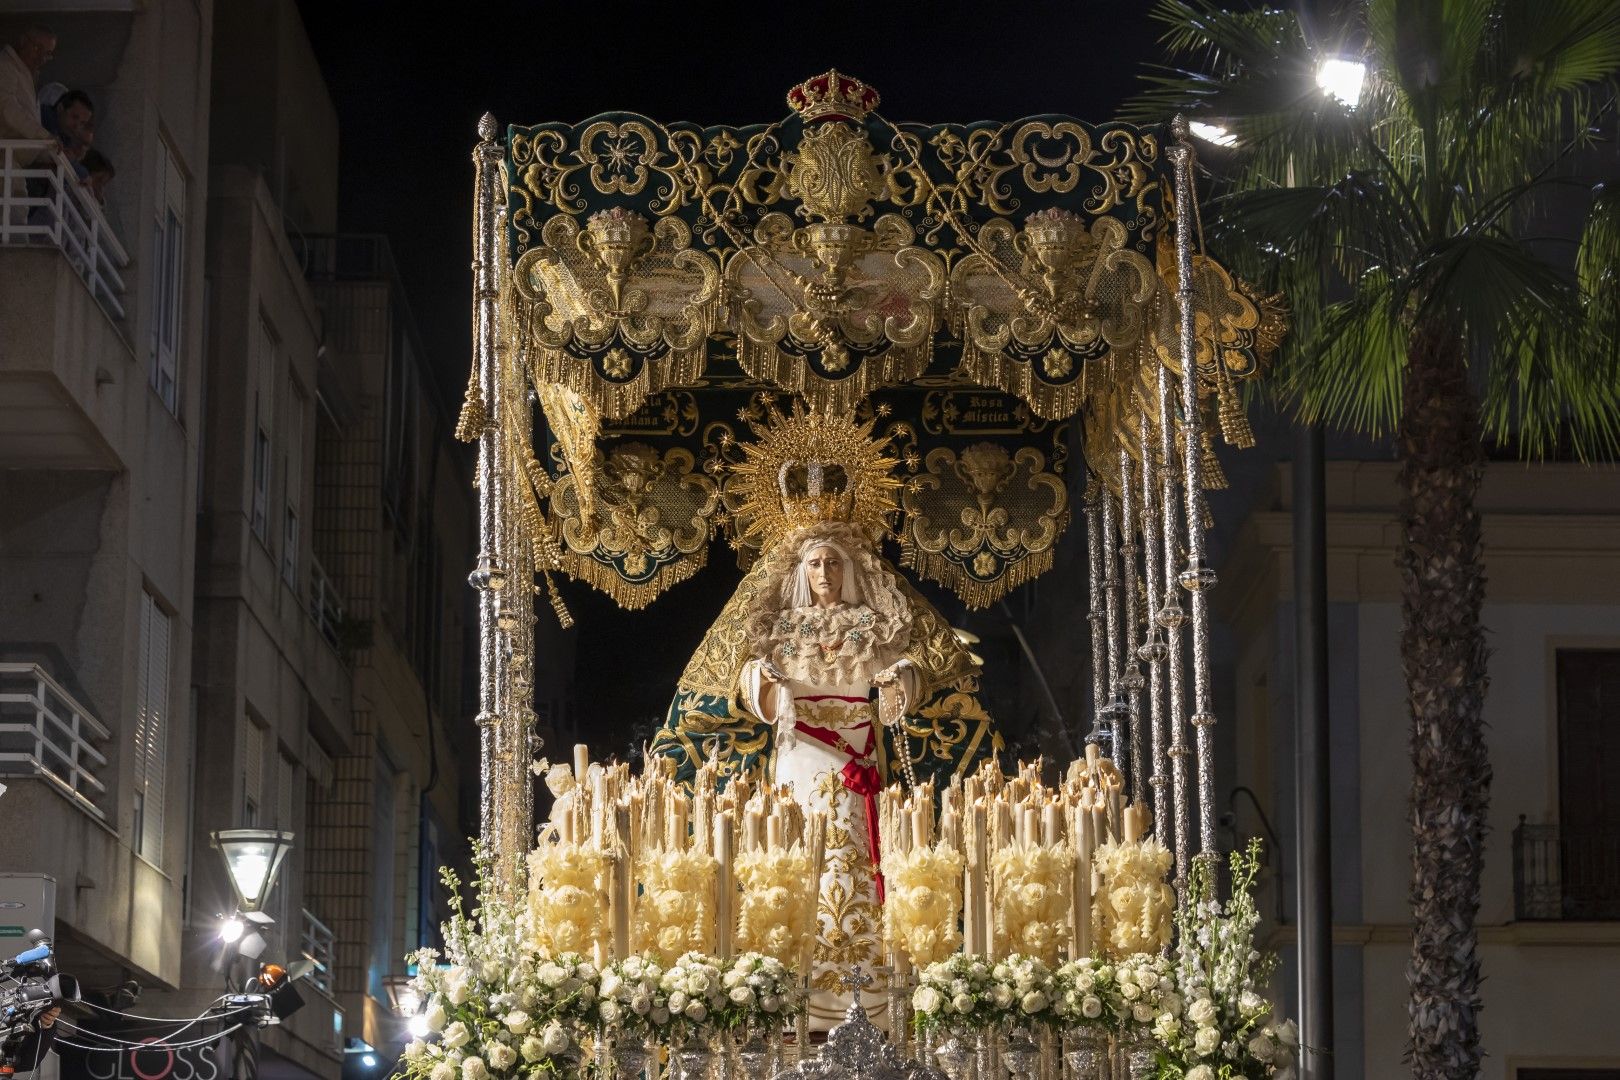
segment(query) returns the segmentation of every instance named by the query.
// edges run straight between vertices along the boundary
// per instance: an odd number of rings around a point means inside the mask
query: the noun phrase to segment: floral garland
[[[581,844],[542,842],[528,857],[529,881],[528,907],[531,945],[535,950],[547,954],[586,953],[605,940],[605,906],[599,899],[599,883],[607,868],[607,857]]]
[[[932,847],[919,847],[908,852],[886,852],[882,860],[887,893],[883,909],[885,933],[889,941],[904,950],[913,965],[924,968],[955,952],[961,946],[962,938],[958,923],[962,904],[963,856],[952,847],[937,845]]]
[[[810,856],[799,844],[790,849],[754,850],[740,855],[735,862],[735,875],[741,888],[736,934],[737,947],[745,952],[777,956],[801,956],[815,931],[817,892]]]
[[[1050,964],[1056,962],[1059,950],[1067,935],[1067,923],[1074,876],[1074,854],[1066,848],[1032,846],[1002,849],[994,857],[992,863],[992,882],[995,900],[995,931],[998,948],[1010,954],[1024,954],[1038,957]]]
[[[697,850],[666,850],[637,864],[637,875],[642,885],[642,892],[635,906],[633,936],[644,951],[666,961],[691,952],[706,953],[712,951],[715,938],[714,886],[718,864],[714,857]]]
[[[1093,865],[1105,883],[1096,898],[1094,908],[1099,940],[1108,954],[1115,957],[1126,957],[1141,953],[1157,952],[1170,944],[1176,895],[1164,881],[1172,862],[1172,853],[1158,841],[1149,838],[1137,841],[1103,843],[1094,850]]]

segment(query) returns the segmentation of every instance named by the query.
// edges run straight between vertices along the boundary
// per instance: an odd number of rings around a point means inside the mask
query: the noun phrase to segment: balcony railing
[[[332,930],[306,908],[302,913],[301,954],[314,965],[308,976],[309,983],[328,997],[334,997],[334,936]]]
[[[320,632],[334,649],[340,649],[340,628],[344,618],[344,602],[320,562],[311,557],[310,614]]]
[[[1522,817],[1513,834],[1515,913],[1518,920],[1606,921],[1620,920],[1620,830],[1612,828],[1529,824]]]
[[[97,300],[114,318],[122,320],[125,314],[122,299],[126,290],[120,272],[130,261],[94,196],[77,178],[73,168],[54,142],[0,139],[0,247],[53,246],[60,250]]]
[[[36,663],[0,663],[0,775],[37,777],[55,785],[63,794],[100,821],[107,818],[100,804],[106,790],[98,775],[107,766],[107,759],[95,746],[110,739],[111,733]]]

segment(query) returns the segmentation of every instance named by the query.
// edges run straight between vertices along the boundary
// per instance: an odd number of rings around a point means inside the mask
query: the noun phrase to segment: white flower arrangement
[[[762,1032],[779,1030],[793,1021],[805,1006],[804,994],[794,973],[778,959],[755,952],[738,955],[722,973],[721,984],[726,1000],[719,1025],[725,1028],[744,1028]]]
[[[671,1019],[667,990],[663,987],[664,968],[654,957],[633,955],[608,965],[602,972],[598,988],[598,1014],[603,1026],[615,1034],[632,1038],[662,1037],[668,1032]]]
[[[481,859],[476,884],[478,907],[470,919],[460,903],[460,882],[451,871],[442,871],[443,880],[456,900],[453,917],[444,927],[446,948],[443,961],[435,950],[421,950],[408,958],[416,967],[411,986],[426,1004],[423,1016],[430,1034],[407,1045],[402,1076],[408,1080],[469,1080],[565,1073],[581,1032],[595,1023],[597,971],[579,956],[547,958],[528,947],[527,910],[497,898],[487,876],[488,862]]]
[[[706,1039],[721,1027],[725,1020],[725,1011],[731,1002],[724,987],[720,963],[712,957],[696,952],[687,952],[664,972],[659,984],[665,992],[670,1019],[668,1036],[671,1043]]]
[[[1188,904],[1177,913],[1178,944],[1175,955],[1176,984],[1185,1006],[1178,1016],[1167,1015],[1156,1022],[1155,1035],[1161,1046],[1160,1080],[1209,1080],[1237,1076],[1275,1080],[1295,1080],[1298,1037],[1292,1022],[1277,1022],[1263,991],[1275,966],[1276,956],[1259,952],[1254,943],[1260,918],[1252,895],[1259,864],[1259,844],[1254,841],[1245,852],[1234,852],[1231,858],[1232,900],[1224,909],[1216,898],[1212,871],[1201,861],[1194,866],[1189,885]]]
[[[1016,955],[994,962],[959,954],[924,967],[912,1000],[916,1025],[921,1029],[940,1028],[957,1035],[994,1030],[1006,1026],[1034,1026],[1052,1023],[1056,1020],[1052,974],[1040,958]]]
[[[1162,1015],[1179,1016],[1184,1004],[1174,985],[1174,969],[1168,960],[1155,954],[1137,954],[1116,962],[1100,957],[1084,958],[1064,964],[1054,975],[1054,1009],[1063,1027],[1097,1027],[1116,1034],[1155,1031]]]

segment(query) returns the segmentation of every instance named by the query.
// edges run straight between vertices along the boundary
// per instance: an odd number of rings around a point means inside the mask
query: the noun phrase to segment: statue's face
[[[807,557],[805,564],[810,589],[818,606],[833,606],[840,602],[845,575],[847,571],[842,558],[836,549],[829,547],[820,547],[812,550]]]

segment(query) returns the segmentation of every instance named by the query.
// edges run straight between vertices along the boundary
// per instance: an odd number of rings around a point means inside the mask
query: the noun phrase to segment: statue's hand
[[[766,659],[761,661],[760,668],[761,673],[769,682],[780,684],[786,684],[789,680],[785,673],[770,660]]]

